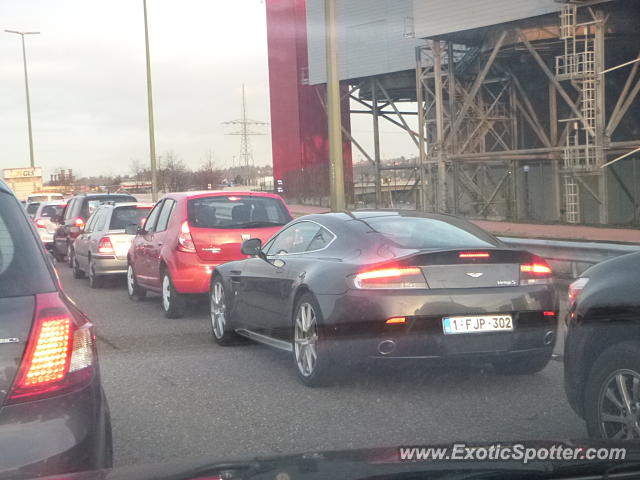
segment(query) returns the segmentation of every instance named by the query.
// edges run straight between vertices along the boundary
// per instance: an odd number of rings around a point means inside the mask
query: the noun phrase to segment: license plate
[[[513,323],[511,315],[493,315],[489,316],[465,316],[443,317],[443,330],[445,334],[477,333],[495,331],[513,331]]]

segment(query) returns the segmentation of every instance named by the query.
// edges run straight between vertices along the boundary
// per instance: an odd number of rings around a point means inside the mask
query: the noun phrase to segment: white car
[[[52,217],[61,216],[67,202],[60,200],[55,201],[40,202],[34,211],[32,218],[40,238],[46,247],[49,248],[53,246],[53,235],[58,225],[50,220]],[[33,203],[28,206],[27,212],[29,213],[29,207],[37,203]]]
[[[61,201],[65,199],[61,193],[33,193],[27,196],[26,204],[32,203],[39,202],[48,202]]]

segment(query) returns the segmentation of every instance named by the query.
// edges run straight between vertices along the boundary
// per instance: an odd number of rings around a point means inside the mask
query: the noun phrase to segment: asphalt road
[[[321,389],[310,389],[297,382],[290,355],[260,345],[250,344],[224,348],[216,346],[210,338],[207,305],[193,305],[187,317],[177,320],[164,319],[157,295],[138,304],[128,300],[123,281],[111,282],[98,291],[90,289],[86,280],[74,280],[68,267],[61,265],[59,269],[66,292],[90,316],[96,327],[103,380],[112,415],[116,465],[170,461],[206,456],[219,459],[315,450],[442,443],[457,441],[496,441],[581,438],[586,435],[585,426],[567,404],[562,385],[562,364],[554,359],[542,373],[530,376],[512,377],[498,375],[489,368],[479,367],[433,368],[423,364],[375,365],[354,371],[337,385]]]

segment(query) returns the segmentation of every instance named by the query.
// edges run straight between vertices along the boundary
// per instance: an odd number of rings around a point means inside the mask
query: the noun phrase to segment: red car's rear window
[[[283,203],[276,198],[266,197],[229,195],[230,196],[216,196],[195,198],[188,201],[188,212],[189,222],[192,226],[202,228],[221,228],[225,229],[242,228],[254,228],[284,225],[290,221],[291,217]]]

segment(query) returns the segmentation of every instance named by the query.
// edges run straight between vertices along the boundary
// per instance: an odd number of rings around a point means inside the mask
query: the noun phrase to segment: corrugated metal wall
[[[413,25],[412,0],[342,0],[337,2],[337,11],[339,27],[339,37],[338,42],[341,79],[348,79],[406,70],[415,69],[415,47],[419,41],[412,37]],[[311,84],[326,83],[324,23],[324,0],[307,0],[307,16],[309,67],[309,79]]]
[[[555,0],[413,0],[413,14],[416,37],[423,38],[471,29],[545,14],[561,10],[561,4]]]

